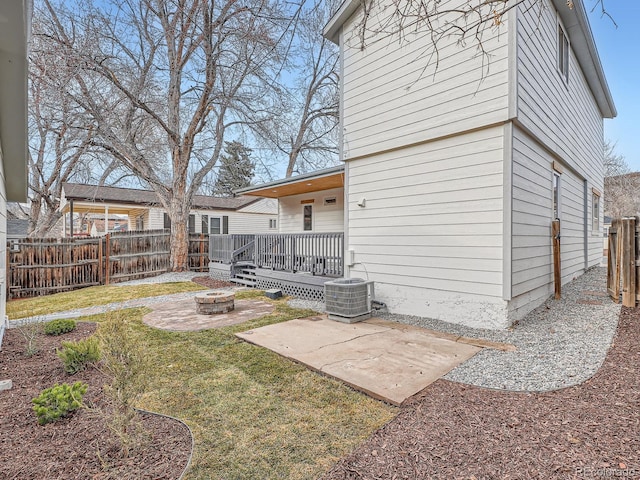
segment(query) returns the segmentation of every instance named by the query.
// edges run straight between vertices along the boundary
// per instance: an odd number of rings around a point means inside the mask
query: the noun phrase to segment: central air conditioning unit
[[[347,278],[325,282],[324,286],[325,292],[325,307],[330,319],[346,323],[355,323],[366,319],[370,317],[372,308],[372,302],[374,294],[373,281],[368,281],[358,278]]]

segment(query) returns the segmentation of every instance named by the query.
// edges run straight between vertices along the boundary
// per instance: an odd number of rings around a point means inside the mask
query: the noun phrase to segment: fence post
[[[622,230],[621,234],[622,242],[622,297],[623,306],[630,307],[635,307],[636,278],[635,257],[635,218],[622,218]]]
[[[204,245],[204,235],[202,232],[200,235],[199,249],[200,251],[200,270],[198,271],[202,272],[204,271],[203,266]]]
[[[109,285],[110,277],[110,258],[109,260],[110,254],[110,233],[107,233],[105,237],[105,249],[106,253],[105,254],[105,285]]]
[[[555,299],[561,299],[561,269],[560,246],[560,219],[552,220],[552,232],[553,252],[554,274],[554,285]]]
[[[104,264],[103,259],[103,241],[104,241],[102,237],[99,238],[98,249],[98,281],[99,285],[103,285],[103,268]]]

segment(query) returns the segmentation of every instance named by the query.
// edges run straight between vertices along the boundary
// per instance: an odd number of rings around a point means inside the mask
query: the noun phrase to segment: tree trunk
[[[170,246],[171,244],[170,263],[171,271],[180,272],[188,270],[188,226],[189,210],[186,206],[184,195],[174,195],[171,200],[169,214],[171,221]]]

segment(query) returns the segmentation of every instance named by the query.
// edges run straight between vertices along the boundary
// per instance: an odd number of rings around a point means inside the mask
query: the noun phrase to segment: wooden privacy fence
[[[119,232],[100,237],[73,239],[28,238],[10,242],[7,247],[7,297],[11,299],[50,294],[90,286],[107,284],[152,276],[168,271],[170,266],[170,234],[163,230],[149,231]],[[208,271],[208,242],[205,236],[191,234],[189,238],[189,266],[192,271]]]
[[[607,268],[607,291],[615,302],[620,302],[621,295],[623,306],[634,307],[640,298],[640,226],[636,217],[630,217],[613,220],[609,230],[608,241]]]

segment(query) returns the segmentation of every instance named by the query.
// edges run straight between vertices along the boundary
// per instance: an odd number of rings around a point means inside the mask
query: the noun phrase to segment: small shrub
[[[50,335],[59,335],[73,331],[76,327],[76,321],[72,319],[58,319],[46,323],[44,329],[45,334]]]
[[[146,373],[150,363],[144,354],[144,344],[134,333],[125,313],[118,311],[108,313],[105,321],[100,324],[97,333],[101,357],[100,369],[110,377],[110,382],[104,386],[103,391],[109,405],[108,409],[105,413],[108,427],[119,438],[122,455],[128,456],[131,449],[136,447],[139,442],[139,426],[135,420],[136,416],[134,405],[144,393],[147,387],[148,377]]]
[[[18,330],[25,340],[26,343],[24,352],[27,357],[31,357],[39,351],[38,336],[42,330],[41,324],[37,322],[29,322],[20,324],[17,328]]]
[[[85,369],[88,364],[93,363],[99,360],[99,355],[98,340],[94,336],[86,339],[78,341],[62,341],[62,349],[58,349],[56,353],[63,363],[65,372],[69,374],[74,374]]]
[[[55,421],[68,415],[82,406],[82,399],[87,390],[88,385],[81,382],[76,382],[72,385],[65,383],[46,389],[37,397],[32,400],[34,410],[38,419],[38,424],[43,425]]]

